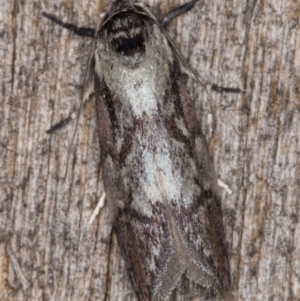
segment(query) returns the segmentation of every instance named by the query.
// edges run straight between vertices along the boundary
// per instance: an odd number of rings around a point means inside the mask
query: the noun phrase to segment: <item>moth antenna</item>
[[[95,62],[94,58],[96,39],[95,37],[101,26],[102,26],[103,18],[101,17],[96,29],[94,32],[94,37],[92,45],[90,49],[88,63],[88,65],[85,72],[83,90],[82,89],[81,100],[78,108],[76,111],[78,112],[78,116],[73,134],[70,145],[69,145],[68,149],[67,164],[64,177],[64,181],[65,181],[67,174],[70,156],[70,152],[73,145],[74,140],[77,130],[80,116],[85,103],[87,102],[89,98],[94,92],[94,75],[93,71],[95,66]]]
[[[54,15],[46,13],[47,12],[42,12],[42,16],[50,20],[56,24],[75,33],[77,35],[87,37],[94,37],[95,35],[95,30],[91,28],[81,27],[74,26],[73,24],[63,22],[63,21]]]
[[[91,73],[92,59],[89,59],[89,63],[87,69],[85,73],[84,85],[83,89],[80,103],[77,110],[71,114],[71,117],[67,118],[68,122],[67,123],[73,119],[76,119],[76,122],[70,145],[68,146],[68,150],[67,163],[65,172],[64,177],[64,182],[65,180],[67,175],[69,162],[70,158],[70,154],[74,141],[77,130],[78,129],[79,119],[83,108],[87,102],[89,98],[93,93],[94,88],[94,84],[90,77]],[[66,124],[65,122],[64,125]]]
[[[171,21],[180,15],[186,13],[191,10],[194,6],[199,0],[194,0],[175,8],[165,15],[160,22],[161,27],[163,28],[167,28]]]
[[[220,89],[220,87],[208,83],[201,79],[196,73],[190,66],[179,50],[173,42],[167,33],[162,27],[161,29],[167,38],[169,42],[174,48],[175,52],[179,59],[183,64],[182,65],[183,70],[182,71],[195,80],[203,87],[212,103],[213,107],[216,108],[218,106],[215,100],[211,94],[209,90],[209,87],[211,91],[212,90],[216,89],[216,87]],[[223,121],[225,120],[230,123],[236,133],[241,140],[243,141],[243,140],[240,134],[236,128],[232,123],[226,112],[221,111],[221,116],[220,116]],[[229,91],[234,91],[234,93],[239,93],[241,90],[237,88],[225,88]]]
[[[82,109],[89,98],[93,93],[94,89],[93,76],[93,70],[92,72],[94,62],[93,57],[95,46],[95,37],[101,23],[102,18],[101,18],[96,30],[89,28],[81,27],[77,27],[71,24],[64,22],[55,16],[44,12],[41,14],[46,18],[52,21],[58,25],[69,30],[73,31],[75,34],[87,37],[92,37],[94,38],[92,46],[89,53],[88,67],[86,68],[84,80],[84,84],[81,95],[81,100],[79,105],[77,109],[69,116],[65,119],[53,126],[48,130],[46,131],[47,135],[52,133],[71,122],[73,119],[77,119],[76,122],[70,145],[68,147],[67,163],[65,172],[63,180],[65,181],[67,175],[69,162],[70,158],[70,152],[72,148],[74,141],[75,135],[77,131],[79,119]]]

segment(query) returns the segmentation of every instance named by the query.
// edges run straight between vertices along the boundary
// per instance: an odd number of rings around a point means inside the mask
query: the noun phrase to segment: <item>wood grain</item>
[[[105,6],[103,1],[14,0],[1,2],[0,19],[1,99],[0,118],[0,300],[107,300],[136,300],[127,276],[111,226],[108,203],[91,226],[88,221],[102,193],[100,155],[93,100],[88,104],[81,116],[72,149],[68,149],[74,130],[75,122],[49,136],[44,132],[53,124],[68,116],[80,101],[80,87],[83,81],[91,40],[78,37],[41,17],[43,11],[54,14],[69,22],[83,26],[95,27],[100,13]],[[233,191],[232,196],[222,191],[224,219],[231,262],[233,294],[232,300],[300,300],[300,243],[299,203],[300,197],[300,143],[299,139],[300,117],[300,4],[293,0],[239,1],[219,0],[199,2],[194,10],[174,21],[169,29],[170,34],[193,69],[207,82],[229,87],[238,87],[244,90],[241,94],[211,93],[217,106],[213,104],[206,91],[190,78],[188,83],[192,95],[196,101],[218,175]],[[170,300],[198,300],[196,292],[183,282]],[[185,1],[149,1],[154,13],[163,13]],[[67,177],[63,181],[69,152],[70,156]],[[233,126],[238,130],[240,137],[235,133]],[[211,296],[209,300],[219,299]]]

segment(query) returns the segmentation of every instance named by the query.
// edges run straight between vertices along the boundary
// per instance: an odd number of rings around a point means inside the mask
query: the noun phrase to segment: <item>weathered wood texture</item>
[[[94,105],[92,100],[82,114],[71,152],[67,177],[63,180],[71,138],[74,131],[75,122],[50,136],[44,133],[50,126],[68,115],[79,102],[79,88],[82,83],[91,40],[78,37],[41,17],[42,11],[52,13],[70,22],[83,26],[95,27],[98,17],[104,6],[102,1],[15,0],[11,1],[1,0],[0,17],[1,100],[0,117],[0,301],[25,300],[108,300],[135,300],[111,227],[108,205],[104,208],[91,226],[87,222],[103,191]],[[206,82],[243,88],[242,94],[211,94],[219,106],[214,107],[206,92],[191,79],[188,83],[192,94],[198,105],[203,128],[206,132],[218,176],[234,190],[231,196],[222,190],[224,217],[232,269],[233,300],[300,300],[300,225],[299,220],[300,154],[300,2],[291,0],[204,0],[192,11],[174,21],[169,31],[191,66]],[[162,13],[185,1],[174,0],[166,1],[148,0],[155,13]],[[172,300],[189,300],[190,296],[181,285]],[[229,118],[219,118],[224,111]],[[241,138],[235,133],[233,126],[239,131]]]

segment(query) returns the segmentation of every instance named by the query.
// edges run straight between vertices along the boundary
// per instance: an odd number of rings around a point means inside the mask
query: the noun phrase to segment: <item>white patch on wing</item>
[[[132,148],[135,153],[127,154],[121,174],[125,190],[132,193],[131,207],[148,216],[152,216],[152,208],[151,203],[160,202],[164,203],[173,201],[187,207],[193,202],[196,191],[200,192],[200,188],[195,183],[195,177],[197,173],[193,160],[190,160],[186,147],[171,136],[167,129],[162,124],[156,124],[159,108],[164,106],[164,99],[170,76],[169,63],[173,61],[173,53],[165,37],[155,25],[153,34],[157,38],[145,42],[146,54],[139,59],[137,66],[132,68],[123,64],[122,56],[118,55],[111,56],[107,53],[99,52],[95,57],[97,70],[103,70],[101,75],[110,91],[114,91],[114,97],[116,101],[123,100],[117,104],[119,107],[118,118],[122,117],[127,126],[133,126],[136,120],[141,123],[135,129],[141,133],[135,133]],[[121,151],[124,141],[122,133],[124,129],[120,128],[120,132],[117,136],[117,151]],[[176,120],[176,124],[185,136],[189,134],[182,120]],[[116,200],[118,207],[122,207],[125,200]],[[144,122],[145,118],[154,122]]]

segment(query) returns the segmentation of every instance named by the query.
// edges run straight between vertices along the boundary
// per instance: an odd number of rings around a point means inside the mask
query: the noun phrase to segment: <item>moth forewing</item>
[[[153,16],[142,4],[133,5],[121,3],[120,11],[114,11],[97,33],[95,45],[95,90],[104,184],[108,200],[114,203],[116,210],[114,226],[120,247],[132,282],[139,300],[163,299],[169,295],[185,271],[190,278],[206,287],[213,287],[219,290],[227,290],[229,286],[229,268],[222,222],[222,214],[220,201],[217,191],[217,181],[204,137],[197,118],[194,105],[183,82],[180,67],[179,53]]]

